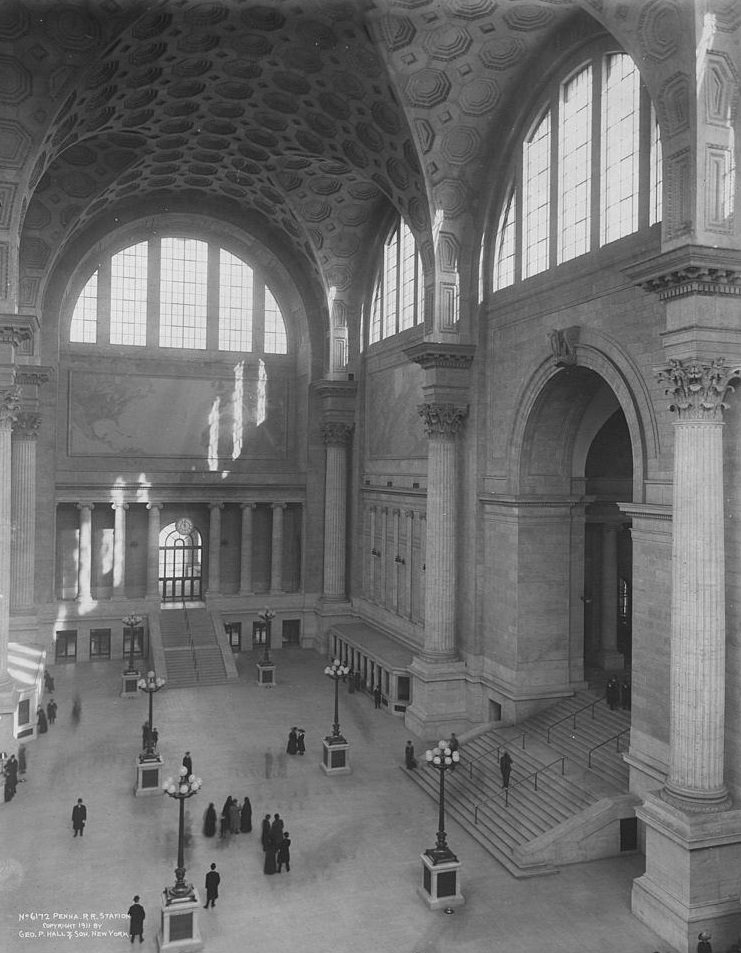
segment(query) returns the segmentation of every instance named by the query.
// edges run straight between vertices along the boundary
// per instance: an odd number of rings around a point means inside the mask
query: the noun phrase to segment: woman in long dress
[[[249,798],[245,796],[241,809],[241,813],[240,828],[241,832],[252,832],[252,810]]]
[[[228,795],[223,807],[220,818],[220,837],[225,837],[230,828],[230,809],[232,801],[232,797]]]
[[[271,840],[265,852],[264,867],[264,873],[269,875],[276,873],[276,849]]]
[[[240,807],[236,799],[232,798],[231,804],[229,808],[229,827],[231,833],[240,833]]]
[[[289,733],[286,751],[288,755],[296,755],[298,748],[298,742],[297,729],[296,727],[292,727]]]
[[[263,851],[268,851],[268,850],[272,843],[271,836],[271,818],[269,814],[266,814],[262,821],[261,839]]]
[[[203,832],[205,837],[213,837],[216,832],[216,824],[217,818],[214,804],[211,802],[208,806],[204,815],[204,821]]]

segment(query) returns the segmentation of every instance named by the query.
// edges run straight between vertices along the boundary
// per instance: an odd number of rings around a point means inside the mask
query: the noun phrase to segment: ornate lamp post
[[[199,904],[198,895],[193,885],[185,882],[184,847],[184,802],[197,793],[202,784],[202,780],[194,775],[188,775],[185,766],[180,766],[178,779],[168,778],[162,786],[165,794],[179,802],[178,854],[175,885],[163,889],[162,898],[161,936],[157,938],[160,951],[181,950],[202,950],[202,942],[198,929],[197,919]]]
[[[134,665],[135,635],[135,631],[141,624],[143,620],[141,616],[131,614],[122,618],[124,629],[124,644],[126,635],[128,632],[129,640],[128,662],[127,666],[122,675],[122,689],[121,693],[122,697],[133,697],[137,695],[137,680],[139,677],[139,672]]]
[[[433,909],[443,906],[448,910],[465,902],[459,890],[459,874],[460,862],[447,844],[445,826],[445,773],[456,766],[460,759],[459,751],[451,749],[449,741],[440,739],[436,747],[425,751],[426,762],[439,773],[439,815],[436,847],[427,850],[421,855],[423,863],[423,886],[419,891]]]
[[[272,687],[275,683],[275,671],[276,667],[271,657],[271,641],[272,621],[275,617],[275,611],[267,607],[258,613],[258,617],[264,625],[265,637],[263,648],[263,654],[261,660],[257,662],[258,677],[257,681],[258,685]]]
[[[150,671],[143,677],[139,678],[137,685],[139,690],[149,695],[149,703],[148,722],[146,736],[145,757],[149,759],[156,757],[154,750],[155,746],[153,734],[153,695],[164,687],[166,683],[165,679],[156,675],[154,671]]]
[[[338,700],[338,694],[339,680],[344,678],[349,674],[350,668],[337,658],[324,668],[324,673],[334,681],[334,721],[331,735],[325,737],[323,741],[323,769],[328,773],[349,773],[349,744],[340,732]]]

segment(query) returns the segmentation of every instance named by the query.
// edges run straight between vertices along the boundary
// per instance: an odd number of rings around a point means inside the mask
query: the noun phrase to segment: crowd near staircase
[[[445,817],[453,818],[517,878],[556,873],[560,864],[618,853],[621,819],[632,816],[638,799],[628,794],[628,768],[621,756],[629,744],[630,712],[609,709],[602,697],[585,690],[510,728],[493,728],[462,738],[460,764],[452,771],[445,771]],[[437,802],[439,797],[439,773],[426,765],[422,751],[417,770],[404,771]],[[514,761],[507,791],[503,788],[498,759],[506,748]]]
[[[221,684],[228,680],[221,650],[217,640],[212,621],[205,608],[189,608],[185,609],[165,609],[160,614],[160,631],[166,664],[168,688],[174,688]]]

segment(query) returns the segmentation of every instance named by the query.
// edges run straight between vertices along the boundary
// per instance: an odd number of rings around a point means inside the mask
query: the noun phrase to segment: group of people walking
[[[266,814],[263,819],[261,837],[264,854],[264,874],[269,875],[282,872],[282,867],[285,866],[286,872],[290,871],[290,850],[291,842],[289,832],[284,829],[284,822],[278,813],[274,813],[272,820],[270,814]]]
[[[631,709],[631,683],[626,678],[621,683],[613,674],[606,683],[605,698],[610,710],[614,710],[619,707],[626,711]]]
[[[218,818],[219,822],[219,836],[224,839],[228,834],[248,833],[252,831],[252,809],[249,797],[245,796],[241,805],[236,797],[229,795],[224,803],[221,813]],[[204,814],[203,832],[206,837],[215,837],[217,826],[217,813],[214,803],[210,802]]]
[[[304,755],[306,750],[305,745],[305,729],[294,726],[290,729],[286,751],[290,755]]]

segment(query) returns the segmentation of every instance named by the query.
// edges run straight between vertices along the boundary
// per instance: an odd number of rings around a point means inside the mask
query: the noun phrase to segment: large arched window
[[[413,234],[404,221],[400,220],[391,229],[383,247],[383,258],[371,302],[368,343],[372,344],[419,324],[423,319],[423,286],[421,261]]]
[[[654,224],[661,220],[661,147],[656,119],[636,66],[628,55],[620,52],[599,51],[551,84],[514,156],[513,169],[501,208],[493,245],[492,287],[495,291],[559,265]]]
[[[104,258],[86,282],[74,306],[69,332],[70,343],[146,346],[165,348],[287,354],[287,337],[284,319],[273,293],[255,271],[244,261],[218,245],[198,239],[170,236],[139,242]]]

